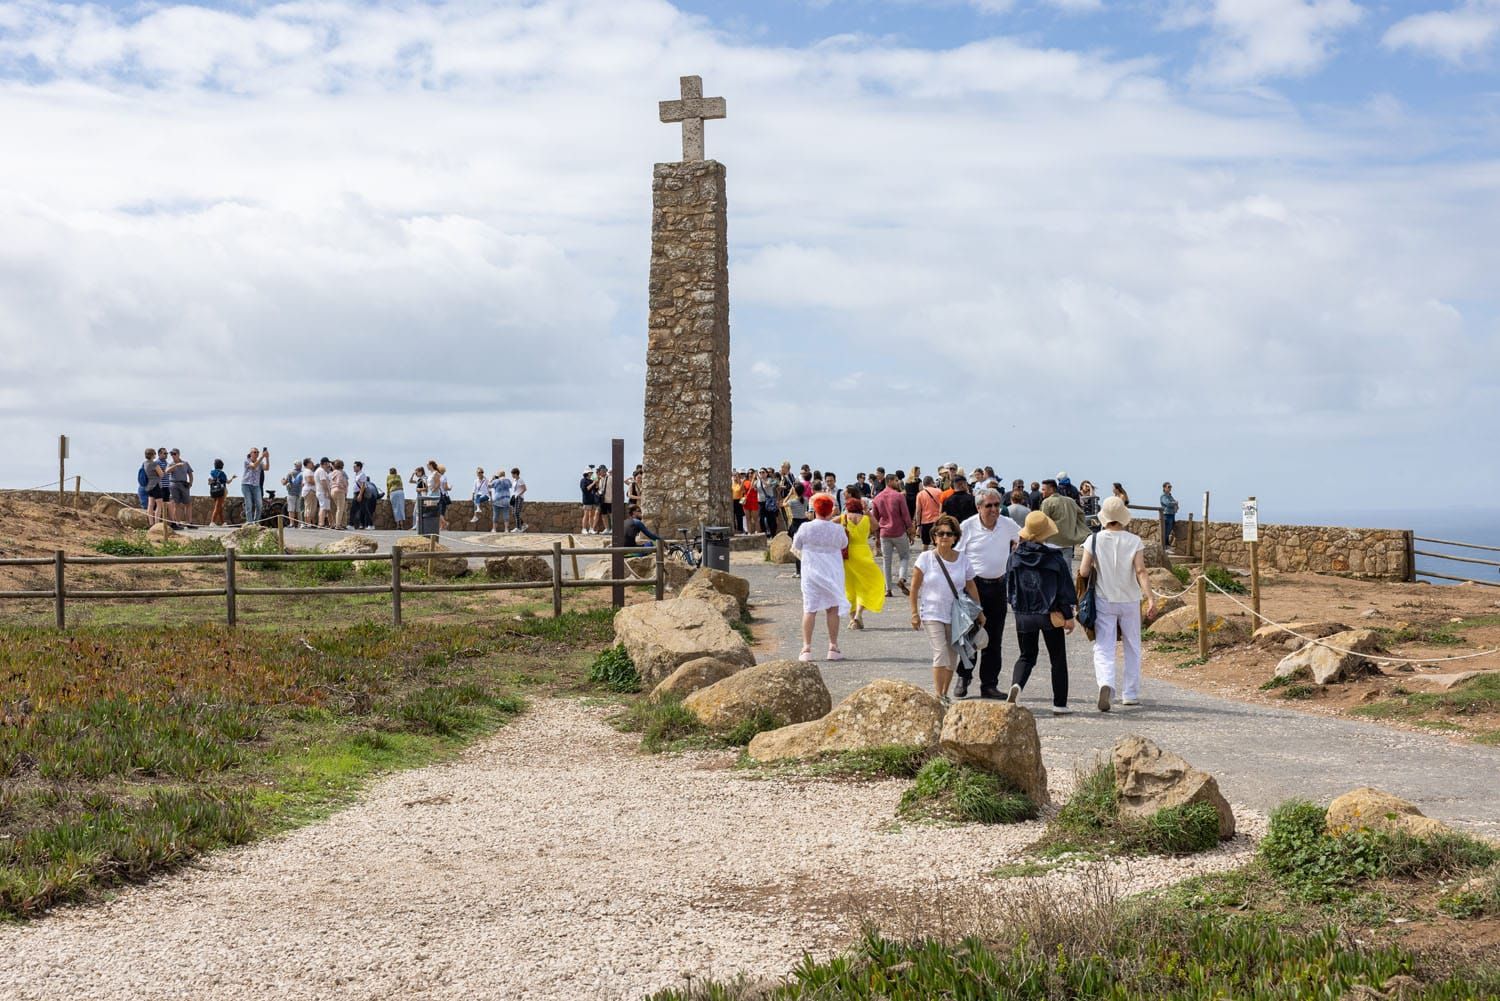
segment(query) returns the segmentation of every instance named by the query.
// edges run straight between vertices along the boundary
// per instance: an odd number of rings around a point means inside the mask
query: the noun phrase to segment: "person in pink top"
[[[911,564],[911,549],[910,540],[912,520],[899,475],[891,475],[886,478],[887,488],[876,495],[872,503],[873,514],[878,527],[875,551],[877,557],[883,556],[883,566],[886,583],[885,596],[890,596],[893,581],[903,594],[909,594],[908,578]],[[894,565],[899,562],[899,577],[893,575]]]

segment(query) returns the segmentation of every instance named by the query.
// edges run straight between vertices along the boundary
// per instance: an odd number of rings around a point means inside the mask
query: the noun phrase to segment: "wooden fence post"
[[[236,575],[236,549],[233,545],[225,548],[225,583],[228,626],[233,627],[237,624]]]
[[[573,579],[576,580],[580,578],[578,563],[576,554],[570,553],[570,561]],[[570,534],[567,537],[568,546],[570,550],[575,550],[577,546],[574,536]]]
[[[665,581],[664,548],[660,543],[653,547],[655,562],[655,600],[659,602],[665,599]]]
[[[1203,518],[1202,522],[1203,534],[1201,549],[1201,564],[1205,572],[1208,566],[1210,526],[1209,511],[1210,495],[1209,491],[1204,491]]]
[[[1207,589],[1206,576],[1201,572],[1196,582],[1197,586],[1197,623],[1199,658],[1203,661],[1208,661],[1209,651],[1207,607]]]
[[[553,618],[559,618],[562,613],[562,547],[560,541],[555,541],[552,546],[553,596]]]
[[[1258,558],[1259,541],[1254,541],[1249,544],[1251,568],[1251,600],[1254,613],[1259,616],[1261,608],[1260,591],[1259,556]]]
[[[65,572],[66,553],[62,550],[56,550],[55,555],[55,625],[58,630],[66,630],[66,623],[65,605],[66,599]]]
[[[391,574],[392,616],[393,626],[399,629],[402,625],[401,589],[402,585],[402,546],[391,546]]]
[[[81,475],[75,475],[74,507],[75,511],[81,508]]]
[[[284,536],[286,517],[283,513],[277,516],[277,531],[278,553],[284,555],[286,552]]]

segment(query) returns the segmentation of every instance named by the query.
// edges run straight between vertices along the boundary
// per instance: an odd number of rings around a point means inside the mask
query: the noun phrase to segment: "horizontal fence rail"
[[[0,558],[0,567],[53,567],[53,587],[0,591],[0,599],[50,599],[54,602],[56,628],[66,629],[68,602],[98,600],[195,598],[224,598],[226,623],[236,625],[239,598],[247,596],[297,596],[390,594],[393,625],[402,625],[402,598],[404,594],[522,590],[546,590],[552,593],[554,618],[562,615],[564,590],[575,588],[613,588],[616,608],[623,604],[625,586],[652,584],[656,601],[665,598],[666,576],[663,549],[647,547],[602,547],[565,549],[559,541],[546,550],[439,551],[399,546],[386,553],[300,553],[240,554],[231,546],[221,555],[129,556],[71,556],[60,550],[50,557]],[[70,589],[65,570],[70,566],[127,566],[219,565],[223,567],[224,583],[219,587],[118,589]],[[382,562],[390,564],[389,580],[378,584],[335,584],[302,586],[238,585],[237,568],[242,565],[317,563],[325,562]],[[459,581],[444,583],[405,582],[402,567],[420,568],[435,561],[472,558],[542,558],[550,564],[550,579],[531,581]],[[605,579],[591,580],[577,577],[576,558],[580,556],[612,556],[614,573]],[[625,558],[645,555],[654,556],[654,575],[642,578],[619,576]],[[575,576],[565,580],[562,571],[565,554],[572,562]]]
[[[1413,555],[1439,560],[1500,568],[1500,561],[1484,559],[1476,557],[1414,549]],[[1416,576],[1459,582],[1473,583],[1493,587],[1500,587],[1500,580],[1461,576],[1427,570],[1417,570]],[[1479,551],[1500,553],[1500,547],[1420,536],[1414,536],[1415,541]]]

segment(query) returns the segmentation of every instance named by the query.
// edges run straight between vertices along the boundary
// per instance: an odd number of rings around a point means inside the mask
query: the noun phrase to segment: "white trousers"
[[[1141,662],[1141,620],[1139,602],[1110,602],[1099,600],[1097,604],[1096,636],[1093,651],[1096,681],[1099,686],[1109,685],[1122,699],[1135,699],[1139,697]],[[1116,646],[1117,638],[1124,643],[1124,662],[1120,680],[1116,681]]]

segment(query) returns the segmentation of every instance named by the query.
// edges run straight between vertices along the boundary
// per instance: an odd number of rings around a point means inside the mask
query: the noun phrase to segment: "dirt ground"
[[[1263,645],[1247,641],[1213,650],[1208,663],[1197,663],[1196,641],[1168,642],[1145,637],[1144,672],[1220,696],[1321,714],[1353,715],[1394,725],[1450,733],[1456,739],[1476,739],[1489,744],[1500,738],[1500,706],[1493,698],[1455,699],[1445,705],[1407,705],[1405,695],[1438,690],[1422,680],[1428,676],[1471,671],[1500,673],[1500,589],[1480,585],[1440,586],[1424,583],[1393,583],[1362,581],[1308,573],[1283,573],[1263,576],[1261,614],[1278,623],[1335,621],[1351,628],[1374,628],[1389,633],[1383,654],[1407,658],[1468,658],[1444,663],[1404,665],[1374,664],[1354,680],[1322,687],[1302,685],[1262,689],[1274,675],[1277,662],[1302,644],[1288,635],[1283,643]],[[1250,615],[1228,598],[1209,590],[1209,610],[1231,619],[1246,636],[1255,629]],[[1235,596],[1249,606],[1249,594]]]

